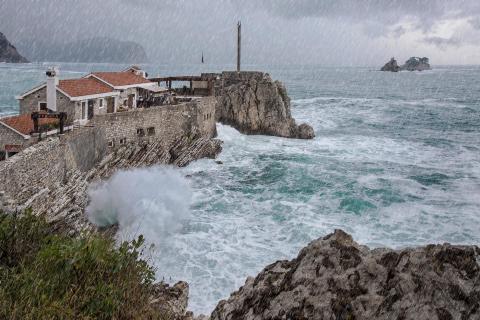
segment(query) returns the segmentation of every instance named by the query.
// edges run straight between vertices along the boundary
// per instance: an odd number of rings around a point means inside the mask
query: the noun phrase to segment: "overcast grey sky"
[[[208,62],[234,63],[235,51],[235,29],[237,20],[242,20],[244,41],[244,63],[315,64],[342,66],[359,65],[370,66],[379,65],[395,55],[402,62],[410,56],[428,56],[433,64],[480,64],[480,0],[281,0],[0,0],[0,29],[12,42],[37,40],[54,41],[68,41],[98,36],[106,36],[122,40],[133,40],[143,45],[153,63],[190,63],[198,61],[202,50]]]

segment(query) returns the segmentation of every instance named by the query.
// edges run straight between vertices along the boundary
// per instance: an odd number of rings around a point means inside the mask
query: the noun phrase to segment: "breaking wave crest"
[[[107,181],[93,184],[88,191],[91,201],[86,210],[89,220],[96,225],[103,227],[118,224],[119,228],[118,237],[124,240],[135,238],[142,234],[148,240],[156,240],[181,229],[182,223],[189,217],[192,194],[188,182],[175,168],[159,167],[136,169],[119,172]]]

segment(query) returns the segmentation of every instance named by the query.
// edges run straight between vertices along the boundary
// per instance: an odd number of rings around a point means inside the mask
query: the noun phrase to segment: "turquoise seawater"
[[[178,171],[192,190],[184,196],[183,184],[176,193],[170,191],[177,186],[159,179],[148,179],[148,188],[169,188],[169,193],[191,202],[188,215],[182,214],[181,227],[170,233],[168,222],[155,232],[156,223],[150,223],[148,235],[157,248],[149,257],[156,267],[159,279],[188,281],[191,289],[190,308],[196,312],[209,312],[218,301],[243,284],[247,276],[253,276],[268,264],[280,259],[291,259],[309,242],[339,227],[352,234],[357,241],[372,247],[387,246],[394,248],[440,242],[480,244],[480,66],[439,66],[430,71],[418,73],[382,73],[370,68],[330,68],[315,66],[248,66],[270,72],[273,78],[284,81],[292,101],[292,113],[299,122],[308,122],[314,127],[317,137],[312,141],[293,140],[262,136],[246,136],[227,126],[218,125],[219,138],[224,141],[224,149],[219,158],[223,165],[210,160],[201,160]],[[13,96],[41,81],[46,65],[0,65],[0,113],[16,112],[17,106]],[[195,74],[201,71],[221,71],[225,66],[145,66],[153,74]],[[92,70],[115,70],[124,66],[104,65],[61,64],[61,73],[67,77]],[[162,209],[156,209],[158,219],[163,219]]]

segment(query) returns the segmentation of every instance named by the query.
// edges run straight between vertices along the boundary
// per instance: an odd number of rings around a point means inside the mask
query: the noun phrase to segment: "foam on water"
[[[254,276],[265,266],[279,259],[291,259],[310,241],[340,228],[352,233],[355,239],[366,245],[400,247],[437,242],[480,244],[480,67],[448,67],[420,73],[402,72],[398,74],[374,72],[366,68],[268,67],[273,77],[285,81],[293,102],[293,114],[298,121],[312,124],[318,137],[310,141],[242,135],[231,127],[218,125],[219,138],[225,142],[220,165],[211,160],[200,160],[185,168],[170,171],[164,168],[143,169],[116,174],[109,182],[92,188],[89,214],[93,221],[103,224],[119,221],[120,225],[119,237],[132,238],[141,233],[156,247],[150,256],[157,269],[157,278],[169,281],[186,280],[191,285],[190,310],[209,313],[215,304],[243,284],[247,276]],[[82,66],[71,66],[73,72]]]
[[[88,191],[90,202],[86,210],[86,214],[91,222],[102,227],[118,224],[119,228],[118,237],[120,241],[136,239],[141,233],[152,244],[162,241],[181,229],[185,220],[189,218],[191,201],[192,196],[189,185],[179,171],[169,167],[156,166],[151,168],[134,169],[115,173],[109,180],[91,185]]]

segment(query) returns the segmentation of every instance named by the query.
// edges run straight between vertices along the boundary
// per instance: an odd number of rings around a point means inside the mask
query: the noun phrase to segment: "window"
[[[104,101],[104,99],[99,99],[99,108],[103,108],[105,104]]]
[[[123,144],[121,145],[126,144],[126,138],[121,138],[120,140],[120,144]]]
[[[155,128],[153,127],[149,127],[147,130],[147,132],[148,136],[152,136],[155,135]]]
[[[47,111],[47,103],[45,102],[39,102],[39,110],[42,111]]]
[[[137,130],[137,134],[140,138],[141,137],[145,136],[145,130],[142,128],[138,128]]]
[[[114,147],[114,141],[112,140],[108,142],[108,146],[110,147]]]

